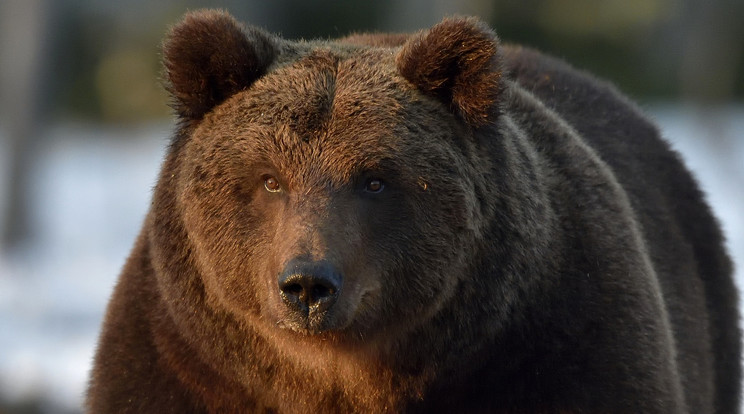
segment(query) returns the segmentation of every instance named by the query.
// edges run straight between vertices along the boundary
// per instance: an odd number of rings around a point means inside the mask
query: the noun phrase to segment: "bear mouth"
[[[296,311],[284,312],[283,316],[277,324],[279,328],[285,329],[305,335],[316,335],[333,332],[341,334],[351,330],[355,331],[364,330],[357,323],[366,319],[362,304],[366,303],[365,297],[369,295],[364,294],[356,301],[352,301],[357,305],[346,303],[338,304],[328,309],[323,309],[320,307],[307,307],[298,312]]]
[[[295,332],[306,335],[316,335],[325,332],[337,329],[333,320],[333,317],[329,311],[313,311],[313,309],[308,309],[304,312],[300,313],[295,312],[289,315],[279,322],[279,328],[288,329]]]
[[[348,285],[343,294],[340,291],[335,305],[328,307],[315,305],[307,306],[287,307],[285,302],[281,306],[276,324],[278,328],[309,336],[325,334],[336,334],[354,341],[369,339],[370,330],[375,324],[376,318],[374,310],[377,297],[380,289],[371,287],[363,290],[352,288]]]

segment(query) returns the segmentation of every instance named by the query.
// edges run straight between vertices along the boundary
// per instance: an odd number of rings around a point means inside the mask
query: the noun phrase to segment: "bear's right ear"
[[[397,67],[402,76],[408,80],[422,92],[439,100],[447,106],[466,123],[474,127],[478,127],[488,123],[498,112],[495,107],[501,87],[501,67],[499,45],[497,38],[493,31],[476,18],[447,18],[427,31],[413,35],[402,47],[396,58]]]
[[[173,99],[172,105],[181,119],[187,121],[199,120],[211,109],[237,92],[248,87],[264,74],[277,55],[276,39],[256,28],[244,28],[226,12],[213,10],[202,10],[187,14],[182,21],[172,28],[163,44],[163,59],[167,88]]]

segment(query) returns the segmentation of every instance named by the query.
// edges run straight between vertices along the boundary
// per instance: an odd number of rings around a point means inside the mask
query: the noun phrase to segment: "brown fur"
[[[254,34],[257,30],[248,28],[246,33],[227,13],[212,13],[196,12],[186,16],[182,24],[174,28],[163,47],[164,55],[164,66],[169,83],[168,88],[174,99],[173,107],[181,117],[198,120],[208,111],[231,95],[248,86],[265,73],[269,65],[274,59],[274,46],[267,37]]]
[[[399,54],[397,62],[400,73],[425,93],[439,98],[450,105],[467,122],[475,126],[482,126],[495,114],[494,110],[501,74],[498,56],[498,44],[495,34],[483,24],[474,19],[466,20],[453,20],[444,21],[428,31],[414,35]]]
[[[411,35],[408,33],[397,33],[393,34],[385,33],[355,33],[339,40],[340,42],[377,47],[395,47],[403,45]]]
[[[493,32],[475,19],[450,19],[416,35],[354,35],[337,42],[288,42],[253,28],[243,28],[224,12],[200,11],[186,16],[163,43],[166,74],[180,123],[166,157],[143,229],[110,301],[92,374],[87,403],[89,412],[327,412],[692,413],[735,412],[739,394],[724,395],[722,381],[739,385],[739,366],[725,363],[739,352],[736,297],[718,229],[688,174],[644,118],[612,89],[572,69],[528,51],[500,46]],[[333,281],[332,307],[297,310],[282,287],[282,278],[307,275]],[[687,201],[683,208],[670,208],[681,196]],[[370,191],[370,181],[382,183],[382,191]],[[659,198],[650,206],[643,201],[650,193]],[[648,168],[643,184],[633,177]],[[541,92],[571,89],[554,97]],[[675,253],[697,258],[680,262]],[[268,191],[267,176],[279,190]],[[611,109],[612,118],[595,113]]]

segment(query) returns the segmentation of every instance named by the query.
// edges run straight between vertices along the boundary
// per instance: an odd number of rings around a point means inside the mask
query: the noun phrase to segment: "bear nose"
[[[325,311],[335,303],[342,285],[342,277],[329,262],[324,260],[312,262],[295,259],[289,263],[279,277],[278,282],[281,298],[289,308],[304,315],[311,313],[315,314]]]

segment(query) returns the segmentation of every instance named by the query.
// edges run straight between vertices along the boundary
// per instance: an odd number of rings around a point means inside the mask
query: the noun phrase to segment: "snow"
[[[739,286],[744,286],[744,105],[703,110],[693,107],[682,107],[672,106],[656,107],[651,113],[653,118],[661,125],[663,134],[683,156],[688,167],[698,179],[726,234],[729,250],[735,261]],[[717,145],[710,145],[715,139],[721,142]]]
[[[0,401],[43,400],[48,413],[80,411],[95,344],[108,297],[141,225],[170,132],[170,124],[149,124],[136,127],[120,128],[108,126],[70,125],[56,126],[45,132],[43,148],[36,157],[31,192],[30,211],[34,224],[30,243],[12,251],[0,251]],[[649,110],[662,127],[663,133],[682,154],[699,179],[727,233],[731,252],[738,264],[738,283],[742,286],[744,263],[744,149],[744,107],[729,106],[702,113],[695,108],[680,106],[654,106]],[[711,146],[711,136],[724,137],[725,147]],[[0,135],[0,162],[8,156],[3,150],[6,143]]]
[[[79,410],[101,321],[109,295],[139,228],[149,202],[150,193],[169,134],[170,125],[153,125],[123,129],[68,125],[51,129],[42,140],[46,144],[35,159],[30,205],[33,224],[31,242],[17,250],[0,254],[0,400],[19,401],[43,400],[49,413]]]

